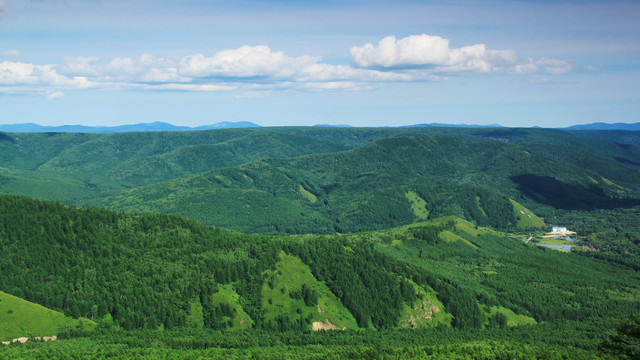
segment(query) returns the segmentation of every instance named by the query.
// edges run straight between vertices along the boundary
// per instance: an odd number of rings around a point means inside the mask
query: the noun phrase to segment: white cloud
[[[335,81],[344,80],[349,81],[354,80],[371,82],[392,81],[410,81],[414,78],[408,74],[391,73],[364,69],[356,69],[348,66],[338,65],[337,66],[325,64],[312,64],[302,68],[294,78],[299,81]]]
[[[32,77],[34,66],[31,64],[3,61],[5,62],[0,63],[0,84],[7,85],[12,85],[24,83],[31,83],[36,79]]]
[[[227,91],[237,89],[233,86],[223,85],[215,85],[207,84],[203,85],[185,84],[177,84],[170,83],[166,84],[143,85],[141,88],[151,90],[161,90],[184,91]]]
[[[527,74],[544,72],[555,75],[563,74],[568,72],[572,70],[572,66],[568,63],[566,61],[554,59],[542,58],[538,60],[534,60],[530,58],[526,60],[528,61],[521,62],[511,67],[511,72],[519,74]]]
[[[355,66],[363,68],[387,68],[402,67],[440,65],[448,61],[450,56],[449,40],[440,37],[423,34],[424,35],[414,35],[398,40],[393,36],[386,37],[379,41],[377,47],[370,43],[366,44],[362,47],[352,47],[350,51],[352,58],[352,62]]]
[[[201,77],[230,77],[245,78],[258,77],[281,78],[290,78],[305,67],[316,63],[320,58],[311,56],[289,57],[281,52],[272,52],[268,46],[244,46],[237,49],[220,51],[212,57],[206,57],[200,54],[185,57],[180,60],[179,73],[184,76]]]
[[[583,70],[590,72],[599,72],[600,70],[600,69],[592,65],[591,65],[584,66]]]
[[[54,65],[35,65],[27,63],[5,61],[0,63],[0,85],[23,85],[48,86],[66,89],[76,89],[93,87],[94,85],[84,77],[77,76],[69,77],[59,74],[56,70]]]
[[[110,83],[130,87],[145,84],[144,89],[156,88],[161,90],[200,91],[223,90],[246,88],[252,85],[260,85],[248,91],[264,91],[265,86],[271,90],[275,88],[320,89],[353,88],[356,82],[362,87],[375,83],[393,81],[414,81],[413,75],[354,68],[350,66],[322,64],[319,57],[308,56],[290,57],[279,51],[272,51],[268,46],[244,46],[239,48],[221,51],[210,57],[200,54],[186,56],[179,58],[157,58],[152,55],[147,54],[137,58],[116,58],[102,65],[97,58],[91,57],[68,58],[57,68],[60,73],[69,76],[84,76],[97,83]],[[345,83],[338,87],[339,82]]]
[[[50,93],[46,96],[47,101],[48,100],[54,100],[63,96],[64,96],[64,93],[60,91],[55,91]]]
[[[542,58],[535,62],[535,63],[541,71],[547,72],[551,74],[563,74],[572,70],[572,66],[568,63],[566,61],[554,59]]]
[[[422,34],[399,39],[392,36],[380,40],[377,45],[368,44],[351,48],[352,65],[335,65],[322,63],[320,57],[307,55],[292,57],[263,45],[242,47],[220,51],[210,56],[199,54],[177,57],[158,58],[150,54],[145,54],[138,57],[120,57],[104,60],[94,57],[67,57],[62,64],[39,65],[14,61],[0,62],[0,86],[0,92],[26,92],[44,94],[53,99],[60,96],[64,90],[92,88],[111,89],[121,88],[166,91],[235,91],[253,96],[279,90],[322,91],[371,89],[391,82],[444,81],[452,74],[475,74],[497,72],[501,71],[508,74],[562,74],[572,70],[571,65],[562,60],[545,58],[537,59],[520,59],[513,50],[488,50],[485,44],[479,44],[451,49],[448,40],[441,37]],[[17,51],[5,51],[2,55],[20,55]]]
[[[98,59],[97,57],[78,57],[74,58],[66,57],[65,62],[58,67],[58,71],[63,74],[72,74],[75,76],[95,76],[99,74],[94,64]]]
[[[0,53],[0,58],[15,58],[20,56],[20,52],[18,50],[12,49],[11,50],[7,50]]]
[[[368,89],[372,89],[380,86],[375,84],[352,81],[329,81],[327,82],[316,82],[306,83],[301,86],[300,90],[315,91],[328,91],[349,90],[353,91],[357,90]]]
[[[133,82],[152,83],[185,82],[190,79],[179,76],[177,68],[178,60],[173,59],[157,58],[149,54],[145,54],[137,58],[115,58],[106,64],[98,64],[99,59],[95,57],[88,57],[66,58],[64,63],[57,68],[61,73],[70,76],[84,76],[89,77],[99,82],[109,82],[113,83],[122,82],[126,83]]]
[[[423,34],[409,36],[398,40],[393,36],[386,37],[379,41],[377,45],[369,43],[362,46],[351,47],[352,66],[360,68],[377,69],[391,72],[412,71],[420,70],[434,74],[442,74],[458,72],[470,72],[483,73],[501,71],[507,71],[517,73],[547,72],[551,74],[561,74],[571,70],[571,65],[561,60],[543,58],[535,61],[531,59],[521,60],[513,50],[488,50],[485,44],[479,44],[450,49],[449,40],[438,36]]]

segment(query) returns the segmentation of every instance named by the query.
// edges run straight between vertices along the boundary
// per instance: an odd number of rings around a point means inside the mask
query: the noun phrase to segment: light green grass
[[[472,236],[476,237],[481,234],[487,233],[487,230],[485,228],[481,228],[476,226],[472,223],[468,222],[468,221],[457,218],[453,218],[455,222],[455,232],[461,232],[459,231],[465,232]]]
[[[273,276],[273,289],[266,280],[262,288],[263,300],[263,306],[266,321],[273,320],[280,316],[285,316],[292,320],[310,317],[312,322],[323,322],[327,319],[339,328],[357,328],[357,324],[351,313],[344,307],[340,301],[329,289],[324,283],[318,281],[311,272],[310,268],[297,257],[280,252],[280,260],[276,265],[276,271],[266,271],[266,276]],[[290,295],[292,291],[300,291],[304,283],[318,294],[318,302],[316,306],[306,306],[303,299],[293,299]]]
[[[533,325],[537,324],[536,320],[528,316],[524,315],[520,315],[515,313],[511,310],[507,308],[499,306],[494,306],[490,307],[482,306],[482,308],[485,312],[488,318],[494,316],[498,313],[501,313],[506,316],[507,320],[507,326],[511,327],[518,326],[529,325]]]
[[[564,237],[562,239],[548,238],[544,238],[540,240],[539,241],[540,244],[555,245],[575,245],[575,243],[565,240]]]
[[[251,328],[254,322],[244,310],[239,303],[239,296],[233,289],[233,284],[225,284],[219,286],[219,291],[213,294],[211,298],[212,304],[215,306],[224,303],[228,304],[232,309],[235,309],[235,316],[232,320],[232,325],[231,330],[242,330]]]
[[[61,313],[3,292],[0,292],[0,340],[8,340],[24,336],[48,336],[57,335],[60,329],[67,327],[75,327],[79,325],[83,327],[87,330],[91,330],[96,327],[96,323],[86,319],[75,319],[68,317]]]
[[[190,303],[190,311],[187,317],[186,321],[187,327],[202,329],[204,325],[203,307],[198,296]]]
[[[400,318],[398,323],[399,327],[408,328],[419,328],[435,326],[441,324],[450,326],[453,316],[445,311],[443,304],[437,299],[435,291],[429,287],[422,287],[412,282],[416,291],[420,298],[416,300],[410,305],[404,304]]]
[[[302,195],[306,198],[312,203],[314,203],[317,201],[317,197],[312,193],[307,190],[301,185],[299,185],[299,189]]]
[[[475,197],[477,206],[481,213],[486,217],[487,215],[485,211],[482,207],[481,204],[481,200],[480,196],[477,196]]]
[[[458,218],[451,216],[440,218],[440,221],[453,220],[455,224],[454,232],[459,235],[465,233],[473,237],[477,237],[480,235],[500,235],[500,233],[490,228],[477,226],[471,222]]]
[[[447,230],[443,231],[439,234],[440,239],[441,239],[447,242],[452,242],[461,241],[470,246],[474,248],[478,248],[477,246],[467,240],[456,234],[450,231]]]
[[[430,213],[426,207],[427,203],[416,193],[409,190],[405,195],[409,201],[414,214],[418,220],[427,220]]]
[[[538,229],[544,227],[545,225],[544,221],[529,210],[523,206],[512,199],[509,199],[512,203],[517,220],[517,227],[524,230],[527,229]]]

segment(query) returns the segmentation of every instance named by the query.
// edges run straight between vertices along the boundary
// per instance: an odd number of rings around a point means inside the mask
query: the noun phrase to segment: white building
[[[552,233],[555,234],[564,234],[568,233],[568,231],[566,227],[554,226],[552,228]]]

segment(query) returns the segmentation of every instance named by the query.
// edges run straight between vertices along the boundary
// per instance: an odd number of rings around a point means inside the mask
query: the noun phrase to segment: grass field
[[[239,296],[233,289],[233,284],[225,284],[220,286],[219,291],[211,296],[211,300],[214,306],[215,305],[226,303],[233,309],[235,309],[235,317],[231,319],[232,325],[231,329],[236,330],[242,330],[251,328],[254,322],[243,309],[239,302]]]
[[[426,289],[414,283],[415,290],[419,294],[419,298],[410,306],[405,304],[399,322],[399,327],[413,328],[417,328],[435,326],[441,324],[451,325],[453,316],[445,311],[444,306],[437,298],[434,290],[428,287]]]
[[[446,230],[439,234],[441,239],[447,242],[452,242],[461,241],[470,246],[474,248],[478,247],[467,240],[456,234],[450,231]]]
[[[270,272],[266,274],[267,280],[262,288],[263,300],[263,307],[265,311],[265,321],[273,320],[280,316],[287,316],[291,321],[301,317],[305,319],[310,317],[311,322],[329,322],[339,328],[357,328],[357,323],[351,314],[328,288],[324,283],[318,281],[313,275],[308,265],[304,264],[298,257],[288,255],[283,252],[279,255],[281,260],[277,263],[275,272]],[[304,284],[317,294],[317,305],[307,306],[303,299],[292,298],[292,293],[300,291]]]
[[[537,324],[536,320],[532,318],[525,315],[520,315],[515,313],[510,309],[499,306],[494,306],[490,307],[482,306],[483,309],[487,315],[487,317],[492,317],[499,313],[505,315],[507,319],[507,326],[511,327],[518,326],[529,325],[533,325]]]
[[[412,191],[408,191],[405,195],[409,201],[414,214],[418,220],[424,220],[428,219],[430,213],[426,206],[427,204],[424,199],[418,196],[418,194]]]
[[[67,327],[74,327],[80,324],[86,329],[93,329],[97,324],[87,319],[74,319],[66,316],[62,313],[54,311],[37,304],[33,303],[0,291],[0,340],[9,340],[15,338],[24,336],[28,337],[35,336],[48,336],[57,335],[60,329]]]
[[[511,199],[509,199],[513,205],[514,209],[517,219],[517,227],[522,230],[527,229],[534,229],[541,228],[545,225],[544,221],[522,205]]]

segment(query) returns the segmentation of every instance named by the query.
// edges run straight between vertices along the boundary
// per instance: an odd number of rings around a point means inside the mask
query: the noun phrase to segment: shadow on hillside
[[[0,132],[0,141],[8,141],[6,142],[16,143],[16,140],[13,138],[5,134]]]
[[[640,199],[632,198],[617,199],[610,197],[604,193],[603,189],[594,185],[588,188],[583,186],[565,183],[549,176],[539,176],[531,174],[523,174],[509,178],[518,185],[518,189],[524,194],[539,203],[549,205],[559,209],[576,210],[610,209],[624,207],[631,207],[640,205]]]
[[[637,166],[640,166],[640,163],[638,162],[632,161],[624,158],[618,157],[614,157],[614,159],[620,163]]]

